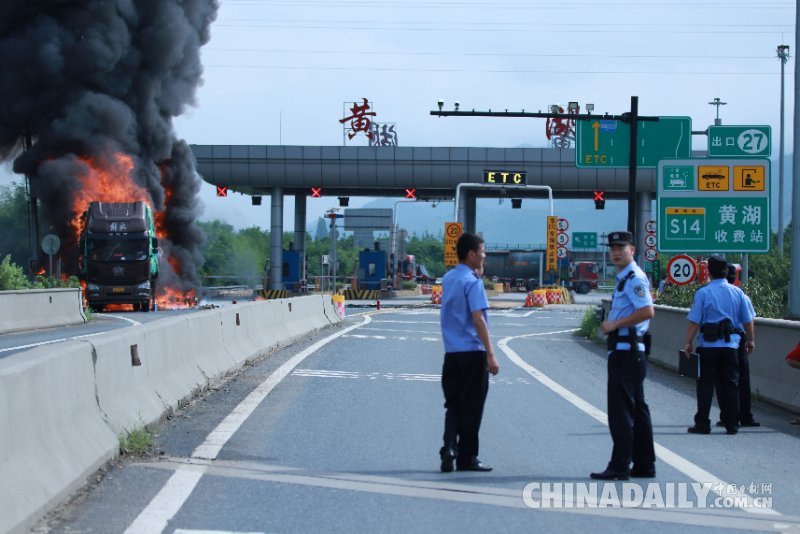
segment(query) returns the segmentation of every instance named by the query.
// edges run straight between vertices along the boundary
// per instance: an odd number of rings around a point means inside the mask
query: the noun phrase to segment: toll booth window
[[[376,272],[376,264],[374,263],[369,263],[368,266],[368,276],[373,277],[375,276]]]

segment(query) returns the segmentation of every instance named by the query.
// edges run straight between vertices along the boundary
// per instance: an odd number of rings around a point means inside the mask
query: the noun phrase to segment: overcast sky
[[[594,103],[596,113],[621,113],[629,109],[631,95],[639,96],[639,114],[689,116],[696,131],[713,123],[716,108],[707,103],[718,97],[728,104],[719,109],[724,124],[767,124],[773,127],[773,154],[778,154],[780,63],[775,54],[778,44],[794,45],[795,2],[728,0],[515,1],[329,0],[223,0],[210,42],[202,51],[205,83],[197,90],[196,105],[175,122],[178,135],[193,144],[249,144],[342,145],[343,103],[369,98],[380,121],[396,123],[399,143],[404,146],[546,146],[544,119],[436,118],[429,115],[440,97],[451,110],[455,100],[465,109],[545,110],[552,103]],[[269,226],[269,202],[254,208],[248,198],[216,198],[210,185],[201,193],[206,207],[204,218],[222,218],[238,227]],[[792,125],[795,61],[791,58],[786,67],[786,121]],[[309,224],[336,200],[309,200]],[[286,228],[292,228],[292,199],[286,199]],[[706,137],[694,136],[694,149],[705,149]],[[792,130],[786,129],[787,152],[791,152]],[[364,203],[352,198],[351,207]]]

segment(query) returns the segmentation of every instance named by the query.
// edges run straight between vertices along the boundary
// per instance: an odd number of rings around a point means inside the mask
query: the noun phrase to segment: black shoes
[[[745,421],[741,422],[736,426],[745,427],[760,427],[761,423],[757,421],[753,420],[749,420],[751,421]],[[720,427],[724,427],[726,425],[721,421],[717,421],[716,426]]]
[[[738,432],[738,425],[735,425],[731,426],[727,426],[726,429],[726,433],[729,435],[736,435]]]
[[[634,466],[630,472],[630,478],[656,478],[656,471],[654,467],[642,468],[637,467],[639,466]]]
[[[710,428],[708,427],[704,427],[696,425],[695,426],[689,427],[687,430],[688,433],[697,434],[710,434]]]
[[[452,447],[444,447],[440,450],[441,464],[440,468],[442,472],[452,472],[454,468],[454,462],[456,458],[456,450]]]
[[[473,460],[467,463],[457,463],[457,471],[467,471],[488,472],[493,470],[493,467],[487,465],[482,463],[478,458],[474,458]]]
[[[622,481],[629,480],[630,474],[625,471],[618,471],[607,469],[605,471],[597,473],[591,473],[590,478],[597,480],[620,480]],[[653,477],[655,473],[653,469]]]

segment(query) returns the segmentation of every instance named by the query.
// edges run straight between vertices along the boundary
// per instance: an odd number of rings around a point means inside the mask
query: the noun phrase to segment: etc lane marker
[[[344,329],[315,343],[289,359],[270,375],[237,406],[219,424],[193,452],[190,458],[202,460],[214,460],[222,448],[233,435],[281,380],[291,373],[296,366],[309,356],[332,341],[359,327],[370,323],[372,318],[366,315],[362,322]],[[185,503],[207,469],[209,465],[186,465],[178,468],[160,491],[126,530],[125,534],[150,534],[163,531],[169,522]]]
[[[577,331],[579,329],[572,329],[555,332],[537,333],[506,337],[498,342],[499,347],[511,361],[541,383],[588,415],[594,418],[604,425],[608,425],[607,414],[552,380],[546,375],[526,362],[512,349],[508,346],[509,342],[518,339],[537,336],[543,336]],[[708,482],[712,483],[712,491],[722,497],[729,496],[723,492],[713,490],[714,484],[720,484],[725,488],[731,486],[724,481],[674,452],[659,444],[654,442],[656,454],[661,460],[695,481],[701,483]],[[749,506],[741,509],[747,513],[780,516],[780,513],[772,509],[754,507],[751,496],[737,491],[733,498],[746,498]]]

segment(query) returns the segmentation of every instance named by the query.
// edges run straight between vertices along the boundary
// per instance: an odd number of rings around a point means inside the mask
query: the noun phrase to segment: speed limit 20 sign
[[[694,259],[687,255],[682,254],[673,257],[668,263],[667,268],[667,276],[670,283],[681,286],[689,284],[695,280],[697,273],[697,268]]]

